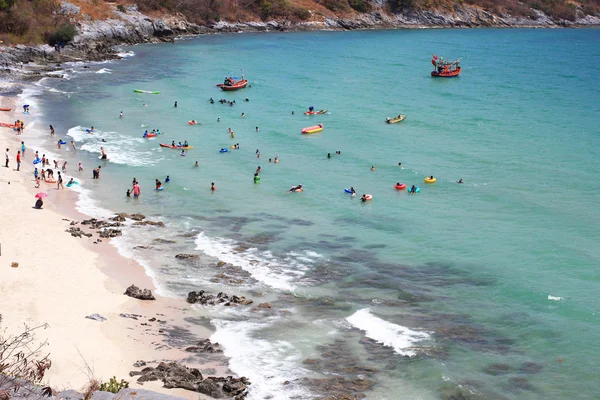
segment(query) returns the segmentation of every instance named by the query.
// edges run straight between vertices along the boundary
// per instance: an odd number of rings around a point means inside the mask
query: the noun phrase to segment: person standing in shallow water
[[[136,181],[135,184],[133,186],[133,190],[134,198],[139,198],[141,191],[141,189],[138,183]]]

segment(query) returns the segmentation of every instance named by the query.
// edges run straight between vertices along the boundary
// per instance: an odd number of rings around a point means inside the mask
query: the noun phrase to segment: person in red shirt
[[[20,171],[21,157],[21,151],[18,151],[18,152],[16,157],[17,169],[15,170]]]

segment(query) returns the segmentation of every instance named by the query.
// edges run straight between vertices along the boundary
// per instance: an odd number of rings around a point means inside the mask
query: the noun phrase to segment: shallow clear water
[[[485,398],[595,398],[600,387],[595,362],[599,332],[598,311],[599,214],[595,211],[600,190],[598,161],[600,96],[594,70],[600,58],[600,30],[494,30],[490,29],[283,33],[206,36],[163,45],[144,45],[126,49],[136,56],[83,69],[79,64],[66,67],[70,81],[44,80],[37,100],[46,120],[54,124],[58,137],[77,141],[79,152],[60,150],[59,158],[85,164],[80,187],[86,199],[80,206],[92,214],[106,209],[160,216],[169,226],[163,230],[130,230],[116,242],[122,251],[143,261],[165,294],[181,297],[196,289],[237,293],[274,304],[270,311],[198,309],[198,314],[210,317],[217,329],[213,339],[225,345],[232,370],[253,380],[251,398],[309,398],[322,393],[311,379],[335,376],[366,377],[374,385],[359,389],[372,399],[448,397],[457,390]],[[431,54],[462,58],[463,73],[458,79],[432,79],[429,75]],[[214,86],[229,72],[239,76],[241,68],[252,87],[226,94]],[[102,180],[92,182],[91,169],[97,165],[100,145],[106,148],[110,161],[102,164]],[[157,144],[174,140],[195,146],[184,157]],[[124,198],[134,176],[141,182],[142,196],[138,201]],[[159,237],[178,241],[141,251],[131,248]],[[342,191],[350,186],[375,198],[366,204]],[[416,196],[393,189],[396,181],[422,187]],[[177,262],[172,256],[182,252],[201,254],[198,262]],[[330,110],[327,115],[305,117],[302,113],[309,105]],[[323,133],[301,136],[301,128],[323,122]],[[166,134],[150,140],[140,138],[145,129],[159,128]],[[153,191],[155,178],[172,177],[163,192]],[[408,116],[402,123],[387,126],[382,120],[400,113]],[[235,106],[208,103],[208,98],[236,100]],[[159,90],[161,95],[134,94],[132,89]],[[303,183],[305,193],[287,193],[288,187]],[[219,154],[219,149],[239,142],[241,149]],[[218,259],[240,268],[215,269]],[[253,173],[261,165],[261,184],[253,184]],[[434,174],[438,183],[426,186],[422,178]],[[84,132],[91,125],[97,130],[93,136]]]

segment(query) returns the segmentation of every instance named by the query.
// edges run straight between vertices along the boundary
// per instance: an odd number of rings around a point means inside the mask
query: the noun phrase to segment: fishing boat
[[[248,80],[244,79],[244,78],[243,74],[240,80],[236,80],[236,78],[231,76],[225,78],[223,83],[221,84],[217,84],[216,86],[220,88],[224,91],[232,91],[240,89],[245,88],[248,83]]]
[[[431,62],[435,69],[431,73],[431,77],[446,77],[446,78],[459,76],[461,69],[459,64],[460,58],[454,61],[450,61],[443,58],[444,57],[439,57],[434,54]]]
[[[407,118],[405,117],[407,116],[399,114],[396,118],[386,118],[385,122],[389,124],[392,124],[400,122]]]

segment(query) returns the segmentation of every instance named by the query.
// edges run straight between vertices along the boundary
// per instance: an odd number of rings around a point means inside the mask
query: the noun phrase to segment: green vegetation
[[[122,379],[120,382],[117,381],[115,376],[111,377],[113,378],[110,378],[109,382],[102,383],[99,388],[100,391],[104,391],[116,394],[117,393],[122,389],[124,388],[128,388],[129,386],[129,382]]]
[[[123,13],[126,13],[127,11],[125,7],[121,4],[118,4],[117,6],[117,10]]]
[[[77,32],[75,27],[69,23],[65,23],[52,32],[48,32],[46,36],[48,45],[55,46],[58,42],[67,43],[73,40]]]

